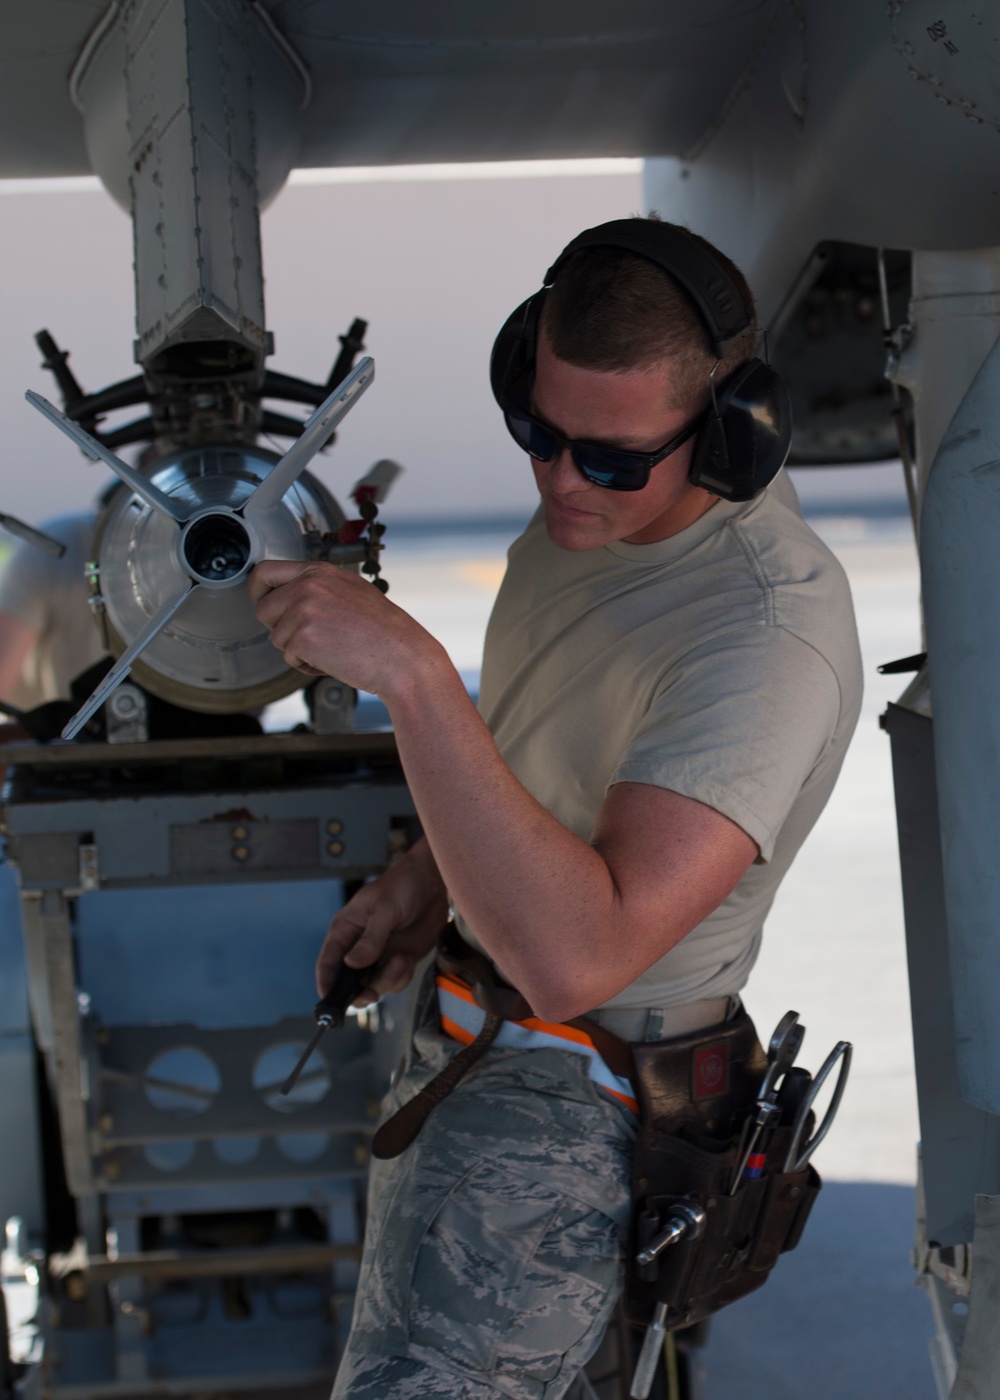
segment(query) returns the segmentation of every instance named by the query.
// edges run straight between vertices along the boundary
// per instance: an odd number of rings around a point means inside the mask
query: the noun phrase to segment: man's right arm
[[[356,997],[354,1004],[361,1007],[371,1004],[382,994],[402,991],[409,983],[419,962],[430,952],[448,915],[448,898],[445,885],[426,839],[422,838],[401,859],[376,880],[362,887],[333,918],[315,968],[319,995],[326,993],[343,961],[356,968],[372,967],[375,971],[370,984],[373,990]]]

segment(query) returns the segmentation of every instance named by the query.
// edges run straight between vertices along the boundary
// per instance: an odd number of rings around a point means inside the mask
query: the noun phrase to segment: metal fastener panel
[[[80,875],[79,854],[79,836],[77,832],[57,832],[11,835],[9,841],[10,858],[19,870],[21,886],[28,888],[51,886],[72,889],[79,884]]]
[[[236,828],[231,823],[209,822],[174,824],[170,826],[170,872],[176,876],[232,875],[238,869],[276,871],[315,869],[320,864],[319,823],[315,818],[240,823]]]

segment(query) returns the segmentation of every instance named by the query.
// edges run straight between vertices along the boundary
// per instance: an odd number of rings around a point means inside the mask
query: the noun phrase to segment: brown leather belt
[[[441,1072],[378,1128],[372,1143],[373,1156],[384,1160],[399,1156],[416,1137],[433,1108],[445,1098],[492,1045],[505,1021],[526,1021],[534,1016],[533,1010],[524,997],[500,976],[489,959],[466,943],[450,922],[439,936],[436,958],[438,969],[468,985],[477,1004],[485,1013],[484,1023],[475,1040],[456,1055]],[[588,1017],[578,1017],[563,1023],[586,1034],[612,1072],[622,1078],[631,1079],[635,1073],[632,1046]]]

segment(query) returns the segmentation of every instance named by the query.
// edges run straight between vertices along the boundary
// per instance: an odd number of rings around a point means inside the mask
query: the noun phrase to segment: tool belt
[[[772,1170],[773,1163],[784,1163],[793,1129],[776,1127],[765,1156],[751,1157],[734,1194],[728,1194],[741,1158],[742,1131],[769,1063],[750,1018],[743,1009],[730,1021],[687,1035],[633,1046],[634,1085],[642,1116],[632,1169],[633,1200],[624,1302],[629,1321],[648,1326],[658,1303],[668,1305],[667,1331],[690,1325],[763,1285],[780,1254],[796,1247],[822,1182],[811,1165],[792,1172]],[[696,1214],[699,1224],[647,1265],[636,1258],[659,1237],[677,1211]]]
[[[631,1084],[641,1119],[632,1170],[632,1209],[624,1306],[630,1321],[647,1326],[658,1304],[668,1305],[667,1329],[689,1325],[762,1285],[780,1254],[796,1246],[821,1183],[811,1165],[790,1173],[773,1171],[770,1164],[785,1161],[792,1129],[778,1126],[769,1139],[767,1155],[752,1156],[734,1195],[727,1194],[741,1158],[742,1133],[769,1063],[750,1018],[742,1008],[731,1021],[657,1042],[629,1044],[585,1016],[550,1029],[569,1031],[589,1043],[613,1073]],[[452,924],[439,937],[437,955],[438,981],[455,979],[485,1015],[480,1029],[445,1068],[379,1128],[372,1142],[375,1158],[397,1157],[414,1140],[429,1115],[496,1040],[505,1024],[539,1026],[526,999],[500,976],[489,959],[466,944]],[[654,1241],[678,1209],[697,1215],[698,1226],[646,1266],[635,1257]]]

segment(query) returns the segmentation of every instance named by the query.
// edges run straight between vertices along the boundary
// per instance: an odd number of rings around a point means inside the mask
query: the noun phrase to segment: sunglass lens
[[[643,489],[649,480],[649,467],[643,461],[637,461],[628,454],[602,451],[591,447],[575,447],[573,451],[573,459],[581,473],[589,482],[610,489],[627,491]]]
[[[649,465],[637,454],[605,450],[595,447],[577,445],[572,448],[573,459],[578,469],[588,482],[613,490],[641,490],[649,481]],[[543,462],[550,462],[556,457],[564,443],[533,417],[509,407],[505,412],[506,425],[516,443],[534,459]]]
[[[558,445],[542,425],[530,418],[509,410],[505,414],[507,426],[512,436],[519,446],[536,460],[548,462],[558,453]]]

